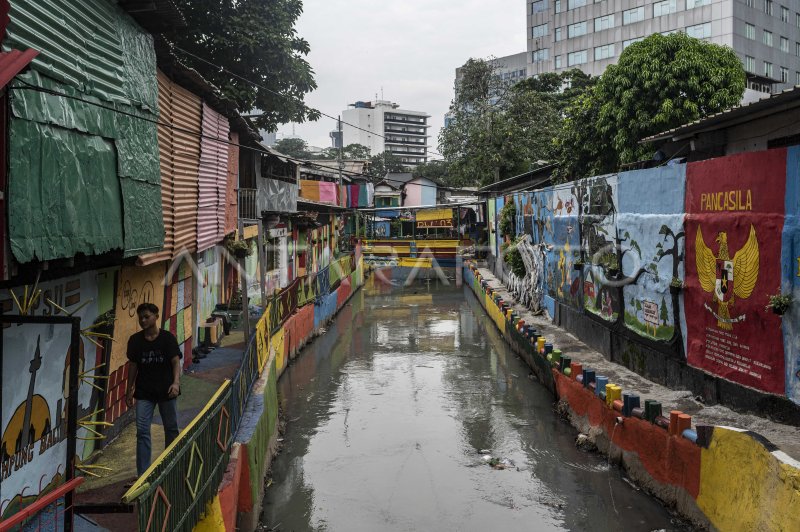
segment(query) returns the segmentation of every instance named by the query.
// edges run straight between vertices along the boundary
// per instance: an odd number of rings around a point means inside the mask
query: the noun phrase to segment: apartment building
[[[428,140],[429,116],[426,112],[400,109],[398,104],[385,100],[378,100],[371,102],[360,101],[349,105],[348,109],[342,112],[342,141],[345,146],[354,143],[362,144],[370,148],[372,155],[386,151],[396,155],[405,164],[412,166],[427,162]]]
[[[600,75],[608,65],[615,63],[624,49],[631,44],[655,33],[667,34],[680,31],[707,41],[731,47],[740,58],[747,74],[747,92],[776,92],[800,83],[800,5],[797,1],[759,0],[534,0],[527,3],[528,51],[528,75],[577,67],[590,75]]]

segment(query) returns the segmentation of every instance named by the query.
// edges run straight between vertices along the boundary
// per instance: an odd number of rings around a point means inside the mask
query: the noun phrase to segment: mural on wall
[[[782,319],[784,342],[786,357],[786,393],[789,399],[800,404],[800,147],[791,147],[787,154],[787,181],[785,198],[786,214],[783,234],[782,257],[782,280],[781,293],[793,295],[792,305]]]
[[[497,229],[496,220],[496,206],[494,201],[490,199],[488,202],[488,222],[487,227],[488,231],[489,247],[489,252],[496,257],[496,233]]]
[[[194,281],[190,265],[184,259],[177,267],[169,279],[169,283],[165,288],[164,307],[162,312],[163,328],[175,335],[182,352],[184,367],[188,367],[192,360],[192,349],[194,341],[193,326],[194,319],[193,314],[193,287]]]
[[[548,281],[551,296],[566,304],[576,308],[580,306],[582,286],[581,288],[580,272],[574,269],[574,264],[580,260],[580,235],[578,191],[574,184],[566,184],[553,187],[548,193],[549,207],[548,212],[550,216],[545,223],[545,234],[549,235],[551,244]]]
[[[670,290],[670,283],[683,281],[684,234],[683,230],[686,165],[675,165],[620,173],[618,190],[619,202],[619,212],[617,223],[620,246],[624,307],[624,323],[629,329],[649,338],[667,341],[680,333],[679,322],[679,290]]]
[[[581,245],[585,258],[583,295],[585,309],[609,321],[616,321],[622,307],[618,290],[619,262],[618,256],[619,242],[617,231],[617,194],[618,176],[614,174],[583,179],[578,182],[577,195],[580,200]]]
[[[769,151],[741,154],[689,164],[687,171],[686,202],[686,269],[685,308],[687,316],[687,354],[689,364],[729,380],[768,392],[783,394],[785,389],[783,340],[780,317],[764,309],[770,295],[781,291],[781,240],[777,237],[783,230],[787,156],[786,149],[774,149]]]
[[[158,263],[147,266],[125,266],[120,270],[115,310],[114,339],[110,362],[109,372],[113,372],[127,362],[127,342],[129,337],[140,330],[136,313],[136,309],[139,304],[146,302],[154,304],[159,307],[162,318],[166,313],[164,307],[164,280],[166,269],[165,263]]]
[[[2,445],[0,449],[0,519],[6,518],[35,501],[39,495],[62,483],[66,464],[66,423],[71,325],[10,325],[3,329],[2,390]],[[43,293],[29,313],[34,316],[64,315],[60,307],[81,317],[81,328],[89,327],[97,318],[97,303],[98,293],[95,271],[38,284]],[[80,373],[87,372],[87,381],[91,380],[92,369],[103,361],[104,353],[82,336],[80,346]],[[84,382],[78,390],[78,419],[88,416],[98,408],[100,391]],[[86,429],[78,428],[77,459],[83,459],[94,449],[94,441]],[[18,314],[9,290],[1,290],[0,297],[4,311],[11,314]],[[17,298],[21,297],[25,289],[13,288]]]
[[[197,266],[199,272],[195,280],[196,284],[196,303],[197,313],[195,317],[197,328],[201,327],[211,315],[217,304],[223,302],[220,300],[221,272],[221,258],[216,246],[199,253],[198,254]]]

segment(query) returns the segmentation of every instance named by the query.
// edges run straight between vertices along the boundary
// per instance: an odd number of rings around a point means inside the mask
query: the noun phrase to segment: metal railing
[[[257,207],[257,189],[241,188],[238,191],[238,211],[240,219],[252,220],[256,220],[260,218],[260,213]]]
[[[226,380],[201,411],[136,482],[123,497],[123,503],[137,502],[138,526],[139,531],[191,531],[206,510],[206,505],[214,498],[228,462],[233,434],[228,403],[231,393],[231,380]]]
[[[230,447],[241,422],[253,385],[262,375],[263,370],[269,371],[270,386],[276,378],[274,361],[265,360],[262,366],[258,350],[258,333],[251,335],[244,351],[241,363],[232,379],[223,382],[207,404],[136,482],[123,497],[123,502],[137,504],[138,530],[146,532],[158,530],[163,531],[191,530],[205,512],[207,504],[213,500],[230,458]],[[268,298],[262,318],[268,320],[267,335],[273,334],[298,307],[313,303],[320,292],[320,281],[327,284],[328,272],[333,268],[341,278],[353,271],[354,256],[349,254],[336,260],[323,274],[297,279],[278,294]],[[265,405],[272,422],[277,414],[277,405]]]

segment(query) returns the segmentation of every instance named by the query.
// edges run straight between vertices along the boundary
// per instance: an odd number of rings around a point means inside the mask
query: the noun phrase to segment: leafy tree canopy
[[[470,186],[489,183],[525,172],[538,160],[548,160],[552,154],[552,138],[556,133],[560,119],[557,105],[552,95],[532,90],[514,90],[510,84],[494,74],[493,62],[485,60],[471,58],[460,70],[460,77],[449,113],[453,120],[440,132],[439,147],[449,165],[449,184],[453,186]]]
[[[274,148],[281,153],[290,157],[301,159],[309,159],[311,155],[308,149],[307,141],[299,138],[284,138],[277,141]]]
[[[402,164],[400,157],[390,152],[385,151],[370,157],[368,174],[372,177],[381,179],[385,177],[387,173],[405,172],[409,170]]]
[[[420,164],[413,168],[412,172],[413,178],[421,177],[445,184],[449,184],[449,165],[446,161],[440,160],[436,160],[421,164]]]
[[[264,114],[254,120],[260,128],[274,131],[279,124],[319,119],[319,112],[304,106],[303,96],[316,88],[312,70],[305,57],[309,52],[309,42],[297,35],[294,25],[302,11],[302,0],[175,0],[187,20],[187,28],[169,35],[169,39],[179,47],[213,64],[218,65],[264,88],[257,87],[188,54],[176,50],[180,59],[222,90],[223,94],[237,103],[240,111],[244,113],[257,108]]]
[[[565,113],[565,124],[556,142],[560,155],[562,176],[573,178],[614,171],[622,164],[650,158],[652,148],[638,144],[641,139],[653,134],[679,126],[738,104],[745,89],[745,74],[740,61],[732,49],[693,38],[681,32],[668,35],[655,34],[626,48],[621,55],[618,64],[609,66],[594,88],[573,102]]]
[[[342,148],[342,158],[349,160],[366,160],[370,159],[370,148],[361,144],[353,143]],[[337,159],[339,156],[339,149],[331,147],[324,150],[314,158],[319,159]]]

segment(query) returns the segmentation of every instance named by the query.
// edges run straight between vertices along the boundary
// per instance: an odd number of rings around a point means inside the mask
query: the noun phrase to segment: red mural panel
[[[687,169],[686,214],[685,307],[688,363],[723,378],[771,393],[784,394],[784,356],[780,317],[764,310],[770,295],[780,291],[781,236],[784,220],[784,198],[786,183],[786,149],[777,149],[763,152],[742,154],[689,164]]]

